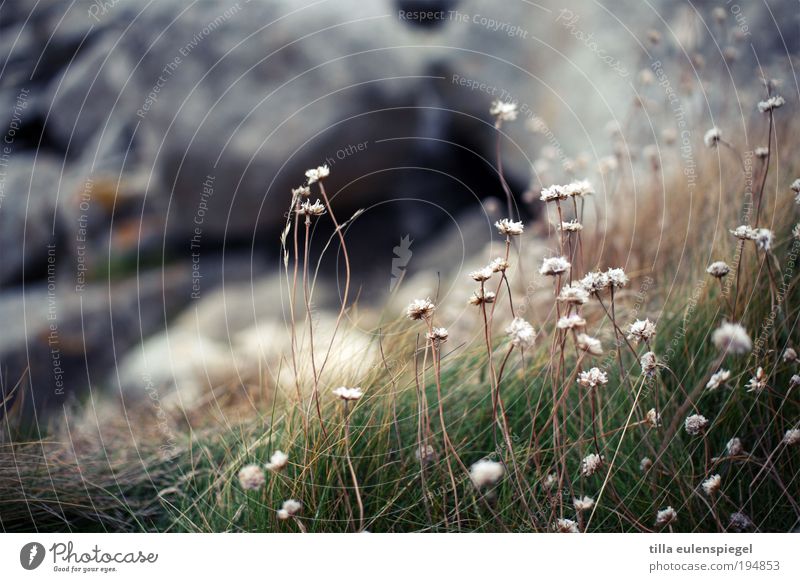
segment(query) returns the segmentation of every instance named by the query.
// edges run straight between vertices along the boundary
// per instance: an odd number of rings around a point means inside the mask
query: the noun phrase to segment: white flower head
[[[705,133],[703,140],[704,139],[705,146],[710,148],[716,146],[720,141],[722,137],[722,134],[720,129],[716,127],[713,127]]]
[[[423,462],[421,463],[428,464],[434,462],[437,458],[437,454],[435,448],[430,444],[418,447],[415,452],[415,456],[417,460]]]
[[[758,110],[763,113],[771,112],[781,107],[785,104],[785,99],[781,96],[777,95],[775,96],[771,96],[766,100],[758,102]]]
[[[744,449],[742,444],[740,438],[734,437],[727,442],[726,447],[726,451],[729,456],[738,456],[744,454]]]
[[[709,423],[708,419],[702,415],[698,414],[694,414],[686,418],[684,426],[687,433],[692,436],[697,436],[703,434]]]
[[[800,223],[798,223],[793,227],[792,232],[793,237],[797,240],[800,240]],[[795,203],[800,204],[800,195],[799,193]]]
[[[469,273],[469,277],[478,282],[484,282],[490,279],[495,271],[490,267],[483,267],[483,268],[473,271]]]
[[[594,194],[594,190],[591,184],[588,180],[577,180],[566,185],[563,187],[568,197],[583,197],[589,195]]]
[[[285,520],[298,514],[302,507],[302,503],[294,499],[290,499],[283,502],[281,509],[277,511],[277,515],[280,520]]]
[[[724,278],[730,271],[730,267],[726,262],[722,261],[716,261],[710,265],[706,270],[707,273],[713,277],[718,278]]]
[[[644,473],[648,471],[652,468],[653,463],[651,459],[648,457],[643,457],[640,462],[640,471]]]
[[[514,221],[508,218],[504,218],[495,222],[495,226],[500,234],[506,236],[518,236],[522,234],[524,230],[524,224],[520,221]]]
[[[590,510],[594,507],[595,501],[594,499],[588,496],[584,496],[581,498],[573,498],[573,505],[575,509],[578,513],[585,512]]]
[[[553,525],[553,530],[558,533],[579,533],[578,524],[573,520],[565,518],[559,518]]]
[[[325,207],[318,199],[315,203],[311,203],[309,200],[305,200],[296,211],[298,215],[310,217],[311,216],[320,216],[326,213]]]
[[[532,325],[521,317],[515,317],[506,329],[512,345],[525,349],[531,347],[534,343],[536,337],[536,333]]]
[[[407,308],[406,313],[408,318],[412,320],[426,320],[431,317],[435,309],[435,305],[427,298],[425,299],[418,299],[411,302]]]
[[[706,388],[711,391],[717,390],[721,386],[725,384],[731,377],[731,372],[721,368],[718,372],[714,373],[706,384]]]
[[[756,240],[758,233],[756,230],[748,225],[741,225],[730,231],[733,236],[741,240]]]
[[[670,505],[664,509],[658,511],[656,517],[656,526],[665,527],[673,523],[677,520],[677,513]]]
[[[787,347],[783,354],[782,358],[785,363],[792,363],[798,360],[798,355],[795,349],[791,347]]]
[[[241,487],[246,490],[258,490],[265,484],[266,480],[265,476],[262,470],[258,465],[251,464],[242,467],[238,474],[238,477]]]
[[[656,325],[647,318],[644,320],[637,320],[630,325],[628,339],[635,340],[641,342],[647,342],[655,336],[656,330]]]
[[[468,301],[469,305],[480,306],[486,304],[490,304],[495,302],[496,298],[496,293],[491,291],[487,291],[480,289],[472,293]]]
[[[800,443],[800,429],[796,428],[791,429],[787,430],[784,436],[783,443],[787,446],[794,446]]]
[[[581,476],[588,477],[593,475],[603,466],[603,457],[594,453],[590,453],[581,461]]]
[[[311,185],[328,177],[330,173],[330,169],[327,165],[323,165],[316,168],[310,169],[305,172],[305,175],[307,179],[307,184]]]
[[[599,340],[584,333],[582,333],[577,335],[576,342],[577,340],[577,347],[581,350],[593,356],[599,356],[603,354],[602,344]]]
[[[654,407],[646,412],[645,420],[648,426],[652,428],[657,428],[661,426],[661,414],[656,411]]]
[[[490,114],[495,117],[498,123],[504,121],[513,121],[517,119],[518,111],[518,107],[516,103],[512,102],[505,102],[500,100],[496,100],[492,102],[490,109]]]
[[[503,477],[505,470],[503,464],[487,459],[483,459],[471,465],[469,471],[471,480],[478,489],[493,485],[499,481]]]
[[[540,200],[544,202],[560,201],[565,200],[569,197],[569,195],[565,187],[561,185],[552,185],[542,189],[540,196]]]
[[[359,400],[363,395],[361,388],[357,387],[350,388],[342,386],[332,390],[333,394],[341,399],[346,402]]]
[[[742,532],[751,528],[753,524],[749,517],[745,514],[741,512],[733,512],[730,517],[730,529],[735,531]]]
[[[427,339],[431,341],[437,347],[448,340],[449,336],[449,333],[447,329],[443,327],[434,327],[428,332],[426,334]]]
[[[570,221],[562,222],[558,226],[558,230],[564,232],[578,232],[583,229],[583,225],[575,219]]]
[[[585,327],[587,323],[584,318],[577,314],[573,314],[561,317],[556,324],[559,329],[577,329]]]
[[[289,458],[288,455],[280,450],[276,450],[271,456],[269,462],[265,466],[266,469],[275,472],[279,472],[287,467]]]
[[[758,367],[754,376],[749,380],[747,384],[748,392],[754,392],[758,394],[762,392],[767,386],[768,377],[762,367]]]
[[[593,389],[608,383],[608,378],[607,373],[596,367],[594,367],[586,371],[580,372],[577,382],[582,386]]]
[[[598,271],[594,271],[586,274],[580,281],[581,286],[591,295],[599,295],[599,293],[608,287],[610,282],[606,273],[602,273]]]
[[[702,487],[704,491],[707,495],[711,496],[715,494],[720,490],[721,484],[721,477],[719,474],[715,474],[702,482]]]
[[[771,250],[774,240],[774,234],[770,229],[762,228],[756,231],[756,237],[755,239],[756,245],[760,250],[769,251]]]
[[[720,350],[732,355],[741,355],[749,352],[752,348],[752,342],[747,332],[743,326],[737,323],[723,322],[712,334],[711,341]]]
[[[624,287],[629,281],[629,279],[622,268],[609,268],[606,272],[606,276],[611,287],[618,288]]]
[[[575,284],[563,286],[558,297],[558,301],[573,305],[582,305],[588,302],[589,298],[589,293],[580,283],[573,283]]]
[[[291,189],[293,197],[298,198],[306,198],[310,196],[311,190],[309,186],[305,185],[302,185],[297,188]]]
[[[658,366],[658,362],[656,354],[651,351],[649,351],[641,356],[640,361],[641,368],[643,373],[647,376],[652,376],[656,373]]]
[[[754,154],[757,158],[762,159],[764,159],[768,157],[769,153],[769,149],[767,147],[759,146],[761,147],[756,147],[754,150]]]
[[[509,267],[509,263],[505,258],[499,257],[494,259],[489,263],[488,267],[494,272],[505,272]]]
[[[547,276],[554,276],[562,274],[566,272],[570,269],[571,265],[565,257],[550,257],[543,260],[542,265],[539,270],[539,274]]]

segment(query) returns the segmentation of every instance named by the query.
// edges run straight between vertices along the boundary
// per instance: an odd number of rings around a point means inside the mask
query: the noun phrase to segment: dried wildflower
[[[559,226],[558,225],[558,230],[565,232],[577,232],[583,230],[583,225],[576,220],[573,220],[565,222],[561,222]]]
[[[661,426],[661,415],[653,408],[646,413],[645,420],[648,425],[652,428],[657,428]]]
[[[579,513],[591,510],[595,504],[595,500],[588,496],[584,496],[581,498],[574,498],[573,503],[575,510]]]
[[[238,477],[241,487],[246,490],[259,490],[266,482],[265,476],[262,470],[258,465],[251,464],[243,467],[238,473]]]
[[[516,316],[505,330],[511,342],[514,346],[526,349],[533,346],[536,337],[536,333],[532,325],[524,319]]]
[[[793,387],[800,386],[800,375],[794,374],[790,379],[790,387]]]
[[[664,509],[657,512],[655,525],[659,527],[665,527],[675,522],[677,518],[677,513],[670,505]]]
[[[656,330],[656,325],[647,318],[644,320],[637,320],[630,325],[628,339],[643,342],[647,342],[655,336]]]
[[[769,251],[771,250],[774,240],[774,235],[771,230],[765,228],[761,228],[756,231],[756,237],[755,239],[756,245],[760,250]]]
[[[469,305],[479,306],[485,304],[495,303],[496,295],[494,292],[479,289],[472,294],[468,301]]]
[[[795,193],[800,194],[800,178],[798,178],[794,180],[790,186],[790,189],[795,192]]]
[[[330,169],[327,165],[323,165],[316,168],[307,170],[305,173],[307,179],[307,183],[309,186],[328,177],[330,173]]]
[[[560,329],[572,329],[581,328],[585,327],[587,322],[584,318],[577,314],[573,314],[559,318],[556,326]]]
[[[716,278],[723,278],[730,272],[730,268],[728,264],[723,261],[716,261],[710,265],[706,270],[709,275]]]
[[[655,353],[650,350],[641,356],[640,361],[641,368],[643,373],[648,376],[653,376],[657,370],[658,365],[658,361]]]
[[[625,286],[629,281],[629,279],[622,268],[609,268],[606,272],[606,276],[608,280],[609,285],[614,288],[620,288]]]
[[[792,232],[793,237],[797,240],[800,240],[800,222],[793,227]],[[800,204],[800,194],[798,194],[798,198],[796,200],[797,203]]]
[[[758,233],[756,230],[748,225],[741,225],[730,231],[732,235],[741,240],[756,240]]]
[[[296,515],[302,508],[302,503],[294,499],[290,499],[283,502],[281,509],[277,511],[277,515],[279,519],[284,520],[288,519]]]
[[[591,295],[599,295],[600,292],[608,287],[609,281],[607,274],[595,271],[587,273],[580,281],[581,286]]]
[[[747,530],[751,528],[753,524],[749,517],[745,514],[740,512],[733,512],[730,517],[730,529],[738,532],[742,532]]]
[[[539,273],[546,276],[554,276],[562,274],[566,272],[570,269],[571,265],[565,257],[550,257],[543,260],[542,265],[539,270]]]
[[[504,218],[495,222],[495,226],[501,235],[510,236],[518,236],[522,234],[524,229],[524,224],[520,221],[514,221],[508,218]]]
[[[594,194],[594,190],[591,184],[588,180],[576,180],[562,187],[565,194],[569,197],[575,197],[580,198],[589,195]]]
[[[765,372],[762,367],[758,367],[755,376],[750,379],[747,384],[748,392],[752,392],[761,393],[767,386],[767,382],[768,378]]]
[[[426,320],[431,317],[435,309],[435,305],[427,298],[425,299],[418,299],[413,301],[407,308],[406,313],[408,318],[412,320]]]
[[[573,305],[582,305],[588,302],[589,298],[589,292],[580,284],[576,283],[571,285],[566,285],[562,288],[557,301]]]
[[[430,331],[425,334],[427,338],[434,346],[439,347],[443,343],[444,343],[448,340],[449,334],[448,330],[443,327],[435,327]]]
[[[744,327],[737,323],[723,322],[712,334],[711,340],[718,349],[729,354],[740,355],[747,353],[752,349],[752,342]]]
[[[342,386],[333,390],[333,394],[338,397],[344,401],[356,401],[360,399],[363,395],[362,389],[358,387],[350,388]]]
[[[787,446],[792,446],[797,445],[800,441],[800,429],[794,428],[786,431],[784,436],[783,443]]]
[[[721,477],[719,474],[715,474],[702,482],[702,487],[704,491],[707,495],[711,496],[715,494],[720,490],[721,484]]]
[[[792,363],[798,360],[798,356],[797,351],[790,347],[788,347],[784,352],[782,358],[785,363]]]
[[[559,201],[566,200],[569,196],[569,195],[565,187],[560,185],[552,185],[541,190],[540,200],[544,202]]]
[[[706,386],[707,389],[712,391],[717,389],[724,384],[731,376],[731,372],[727,370],[722,369],[717,372],[713,374],[707,383]]]
[[[603,457],[594,453],[590,453],[581,461],[581,476],[588,477],[593,475],[603,466]]]
[[[705,133],[703,140],[704,139],[705,146],[710,148],[715,146],[719,143],[722,138],[722,134],[720,129],[716,127],[713,127]]]
[[[428,464],[435,461],[437,458],[437,454],[433,445],[428,444],[419,447],[415,452],[415,456],[417,460],[423,463]]]
[[[653,464],[652,460],[648,457],[643,457],[640,462],[640,471],[642,472],[646,472],[650,470],[652,468]]]
[[[469,277],[478,282],[483,282],[489,280],[492,276],[494,272],[490,267],[485,267],[469,273]]]
[[[547,491],[549,491],[558,484],[558,476],[554,473],[549,473],[546,477],[542,483],[542,487]]]
[[[685,421],[684,426],[687,433],[692,436],[697,436],[703,434],[710,422],[703,415],[695,414],[688,417]]]
[[[269,462],[265,466],[266,469],[275,472],[279,472],[287,467],[289,458],[287,454],[277,449],[271,456]]]
[[[494,259],[489,263],[488,267],[494,272],[505,272],[509,267],[509,263],[505,258],[499,257]]]
[[[510,102],[505,102],[500,100],[496,100],[492,102],[490,109],[490,114],[496,118],[496,123],[499,124],[504,121],[513,121],[517,119],[518,111],[518,107],[516,103]]]
[[[598,172],[602,175],[606,175],[614,171],[618,168],[618,162],[615,156],[605,156],[600,159],[598,163]]]
[[[587,334],[582,333],[577,335],[576,342],[579,349],[586,352],[591,355],[595,356],[599,356],[603,354],[602,343],[597,339],[587,335]]]
[[[478,489],[488,486],[493,485],[499,481],[503,476],[505,471],[504,466],[500,463],[486,459],[482,459],[471,466],[469,470],[471,480]]]
[[[744,453],[744,449],[740,439],[737,437],[733,437],[728,441],[726,445],[726,449],[727,455],[732,456],[738,456]]]
[[[300,197],[306,198],[310,196],[311,190],[309,186],[305,185],[302,185],[297,188],[294,188],[291,190],[293,197],[298,198],[302,198]]]
[[[296,211],[298,215],[310,217],[311,216],[320,216],[326,213],[325,206],[318,200],[313,204],[309,201],[304,201]]]
[[[766,147],[760,146],[762,147],[756,147],[754,150],[754,156],[760,159],[764,159],[768,157],[769,153],[769,149]]]
[[[596,367],[594,367],[589,370],[580,372],[577,382],[582,386],[593,389],[608,383],[608,378],[607,374]]]
[[[767,100],[758,102],[758,110],[763,113],[773,112],[774,110],[779,108],[785,104],[785,99],[781,96],[770,96]]]
[[[580,533],[576,522],[572,520],[564,518],[559,518],[553,525],[553,530],[558,533]]]

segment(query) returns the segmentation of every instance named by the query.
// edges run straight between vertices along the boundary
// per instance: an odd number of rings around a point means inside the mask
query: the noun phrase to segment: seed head
[[[327,165],[323,165],[316,168],[310,169],[305,172],[305,175],[307,179],[307,183],[309,186],[328,177],[330,173],[330,169]]]
[[[722,369],[712,375],[710,379],[706,384],[706,388],[711,391],[717,390],[721,386],[731,377],[731,372],[727,370]]]
[[[407,308],[406,313],[408,318],[412,320],[427,320],[432,316],[436,306],[427,298],[425,299],[419,299],[412,301]]]
[[[559,185],[552,185],[541,190],[540,200],[544,202],[561,201],[568,199],[569,195],[565,186]]]
[[[584,496],[581,498],[574,498],[573,503],[575,510],[579,513],[591,510],[595,504],[595,500],[588,496]]]
[[[417,460],[425,464],[428,464],[435,461],[437,458],[437,454],[433,445],[428,444],[419,447],[415,452],[415,456]]]
[[[702,484],[702,488],[707,495],[711,496],[715,494],[720,490],[721,484],[721,477],[718,473],[706,479]]]
[[[709,423],[708,419],[699,414],[695,414],[688,417],[685,421],[684,426],[687,433],[692,436],[697,436],[703,434]]]
[[[559,318],[556,326],[560,329],[574,329],[581,328],[585,327],[587,322],[584,318],[577,314],[573,314]]]
[[[596,271],[587,273],[580,281],[580,283],[587,292],[591,295],[597,295],[609,286],[610,282],[606,273]]]
[[[781,108],[785,103],[785,99],[781,96],[777,95],[769,97],[767,100],[758,102],[758,110],[763,113],[773,112],[776,109]]]
[[[661,415],[653,408],[646,413],[645,421],[652,428],[657,428],[661,426]]]
[[[589,370],[580,372],[577,382],[582,386],[593,389],[608,383],[608,378],[607,374],[596,367],[594,367]]]
[[[495,222],[495,226],[500,234],[506,236],[518,236],[522,234],[524,229],[524,224],[520,221],[514,221],[508,218],[504,218]]]
[[[489,304],[494,303],[497,295],[493,292],[480,289],[472,293],[468,301],[469,305],[480,306],[484,304]]]
[[[733,437],[728,441],[726,445],[726,449],[727,455],[732,456],[738,456],[744,453],[744,449],[740,439],[737,437]]]
[[[745,531],[749,529],[753,526],[752,522],[746,514],[740,512],[736,512],[731,514],[730,519],[730,529],[736,531],[741,532]]]
[[[589,293],[580,283],[573,283],[575,284],[563,286],[558,297],[558,301],[573,305],[582,305],[588,302],[589,298]]]
[[[706,271],[711,276],[719,279],[723,278],[730,272],[730,268],[728,264],[723,261],[717,261],[708,266]]]
[[[765,372],[762,367],[758,367],[755,376],[750,379],[747,384],[748,392],[754,392],[760,394],[767,386],[767,382],[768,378]]]
[[[757,158],[762,159],[764,159],[768,157],[769,153],[769,149],[766,147],[760,146],[762,147],[756,147],[754,150],[754,154]]]
[[[505,258],[499,257],[494,259],[489,263],[488,267],[494,272],[505,272],[509,267],[509,263]]]
[[[588,180],[576,180],[562,187],[568,197],[583,197],[589,195],[594,194],[594,190],[591,184]]]
[[[661,527],[665,527],[675,522],[677,518],[677,513],[670,505],[664,509],[657,512],[656,519],[656,526]]]
[[[658,365],[658,361],[655,353],[650,350],[641,356],[640,360],[640,364],[642,368],[642,372],[647,376],[652,376],[656,373]]]
[[[648,457],[643,457],[640,462],[640,471],[644,473],[645,473],[651,469],[653,464],[652,460]]]
[[[553,530],[558,533],[579,533],[578,525],[575,521],[565,518],[559,518],[553,525]]]
[[[434,327],[431,331],[427,332],[426,335],[427,339],[431,341],[434,346],[439,347],[443,343],[444,343],[448,340],[449,334],[448,330],[443,327]]]
[[[618,288],[624,287],[629,281],[628,276],[624,272],[623,268],[609,268],[606,273],[606,275],[608,282],[611,287]]]
[[[587,335],[587,334],[582,333],[577,335],[576,342],[577,340],[577,346],[580,350],[584,351],[593,356],[599,356],[603,354],[602,343],[597,339]]]
[[[325,206],[318,200],[313,204],[308,200],[303,202],[297,210],[297,214],[303,216],[320,216],[326,213]]]
[[[723,136],[720,129],[716,127],[713,127],[707,131],[704,136],[704,142],[706,146],[710,148],[717,146]]]
[[[505,469],[501,463],[486,459],[482,459],[471,466],[469,471],[472,482],[478,489],[493,485],[499,481],[503,477]]]
[[[788,347],[784,352],[782,358],[785,363],[792,363],[798,360],[798,356],[797,351],[790,347]]]
[[[562,274],[566,272],[570,269],[571,265],[565,257],[552,257],[550,258],[545,258],[539,271],[540,274],[547,276],[554,276]]]
[[[292,193],[293,197],[298,198],[306,198],[310,196],[311,190],[309,186],[305,185],[302,185],[297,188],[293,188]]]
[[[518,105],[512,102],[507,102],[496,100],[492,102],[490,109],[490,114],[496,118],[496,122],[499,126],[500,122],[507,121],[513,121],[517,119],[518,111]]]
[[[238,477],[241,487],[246,490],[259,490],[266,482],[265,476],[262,470],[258,465],[252,464],[242,467],[238,474]]]
[[[723,322],[712,334],[711,341],[720,350],[729,354],[740,355],[747,353],[752,350],[752,342],[744,327],[737,323]]]
[[[644,320],[637,320],[632,324],[630,325],[628,339],[643,342],[647,342],[655,336],[656,330],[656,325],[647,318]]]
[[[265,466],[266,469],[274,472],[279,472],[287,467],[289,458],[287,454],[279,450],[277,450],[271,455],[269,463],[268,462]]]
[[[356,401],[360,399],[363,395],[362,389],[358,387],[350,388],[342,386],[333,390],[333,394],[338,397],[344,401]]]
[[[787,446],[794,446],[800,443],[800,429],[796,428],[791,429],[787,430],[784,436],[783,443]]]
[[[769,251],[771,250],[774,240],[774,235],[772,231],[765,228],[761,228],[756,231],[756,237],[755,239],[756,245],[760,250]]]
[[[758,233],[756,230],[748,225],[741,225],[730,231],[732,235],[741,240],[756,240]]]
[[[603,457],[594,453],[591,453],[582,460],[581,467],[581,475],[585,477],[593,476],[603,465]]]
[[[796,194],[800,194],[800,178],[798,178],[794,180],[790,186],[791,190],[795,192]]]
[[[294,499],[290,499],[283,502],[281,509],[277,511],[277,515],[279,519],[284,520],[288,519],[296,515],[302,508],[302,503]]]
[[[525,349],[533,346],[536,337],[536,333],[532,325],[521,317],[515,317],[506,329],[512,345]]]

